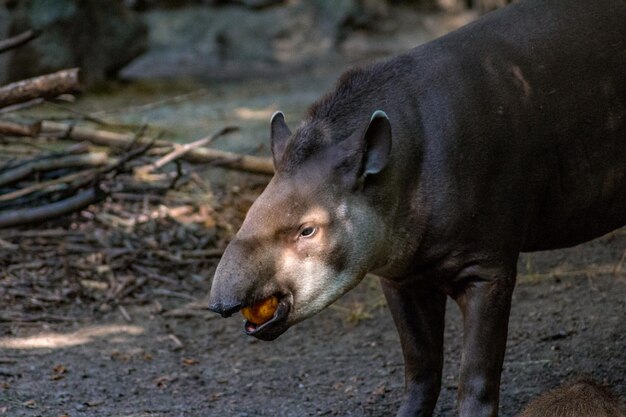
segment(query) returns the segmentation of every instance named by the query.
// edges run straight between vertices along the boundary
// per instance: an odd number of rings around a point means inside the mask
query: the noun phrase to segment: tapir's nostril
[[[225,318],[230,317],[234,313],[240,310],[242,306],[240,302],[235,303],[227,303],[229,304],[216,303],[209,305],[208,309],[214,312],[219,314]]]

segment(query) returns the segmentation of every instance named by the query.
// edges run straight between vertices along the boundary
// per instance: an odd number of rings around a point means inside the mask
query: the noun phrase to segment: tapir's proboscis
[[[319,312],[359,283],[368,271],[378,275],[400,336],[404,356],[407,393],[398,416],[431,416],[439,394],[442,376],[444,313],[448,296],[461,308],[464,332],[458,391],[458,415],[465,417],[492,417],[498,414],[499,388],[519,252],[568,247],[598,237],[626,224],[626,0],[524,0],[488,15],[456,31],[390,59],[344,73],[334,89],[312,105],[305,120],[292,133],[280,111],[271,118],[271,144],[276,174],[250,209],[239,231],[226,249],[211,284],[210,309],[225,316],[274,295],[279,304],[272,318],[263,324],[244,323],[245,332],[262,340],[273,340],[295,324]]]

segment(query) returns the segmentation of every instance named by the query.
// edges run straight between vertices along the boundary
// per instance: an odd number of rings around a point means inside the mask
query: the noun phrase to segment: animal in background
[[[593,380],[584,378],[576,380],[545,393],[531,402],[518,417],[626,417],[625,413],[618,398],[612,391]]]

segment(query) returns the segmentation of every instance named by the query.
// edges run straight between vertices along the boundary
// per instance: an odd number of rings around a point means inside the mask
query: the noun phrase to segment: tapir
[[[397,416],[432,416],[440,390],[443,358],[444,311],[448,296],[458,304],[462,313],[463,335],[457,405],[461,417],[492,417],[498,414],[499,388],[519,252],[569,247],[598,237],[626,224],[626,0],[524,0],[489,14],[460,29],[392,58],[345,72],[333,89],[312,105],[303,121],[291,132],[282,113],[276,112],[269,123],[275,175],[249,210],[243,224],[226,249],[213,278],[208,308],[225,316],[273,295],[279,299],[274,317],[260,325],[245,321],[245,333],[263,340],[274,340],[291,326],[319,312],[359,283],[368,272],[378,275],[400,338],[405,364],[406,396]]]

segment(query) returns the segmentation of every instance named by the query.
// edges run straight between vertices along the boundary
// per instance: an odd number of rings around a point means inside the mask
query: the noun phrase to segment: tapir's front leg
[[[385,279],[381,279],[382,287],[400,337],[404,358],[407,396],[397,415],[399,417],[431,417],[440,391],[443,360],[443,338],[446,295],[439,289],[427,282],[419,281],[401,285],[390,282]]]
[[[473,277],[465,281],[461,291],[454,296],[462,311],[464,330],[458,399],[459,417],[497,417],[498,411],[500,378],[505,352],[509,314],[516,273],[509,272],[486,276]]]

